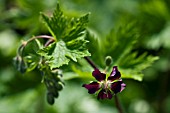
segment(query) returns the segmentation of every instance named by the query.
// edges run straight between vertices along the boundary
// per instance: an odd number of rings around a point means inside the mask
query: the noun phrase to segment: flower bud
[[[24,60],[21,56],[18,56],[14,58],[13,61],[14,65],[18,71],[20,71],[22,74],[26,72],[27,68],[26,62]]]
[[[111,56],[107,56],[105,59],[105,62],[106,66],[110,66],[112,64],[113,60]]]
[[[59,82],[55,84],[56,90],[57,88],[59,92],[60,91],[63,89],[63,86],[61,82]]]
[[[55,101],[54,99],[54,95],[52,93],[48,92],[47,95],[47,102],[51,105],[53,105]]]
[[[27,68],[25,61],[22,59],[20,65],[20,72],[23,74],[26,72]]]
[[[56,99],[59,95],[58,90],[56,89],[54,89],[53,91],[53,95]]]

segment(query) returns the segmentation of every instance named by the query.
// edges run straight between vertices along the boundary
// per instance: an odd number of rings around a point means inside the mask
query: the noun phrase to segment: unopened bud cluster
[[[59,94],[59,90],[60,92],[63,88],[64,84],[62,80],[61,81],[62,76],[59,71],[55,72],[52,71],[50,75],[50,76],[45,75],[47,76],[44,78],[44,80],[47,90],[47,102],[51,105],[53,105],[55,101],[55,98],[58,98]]]

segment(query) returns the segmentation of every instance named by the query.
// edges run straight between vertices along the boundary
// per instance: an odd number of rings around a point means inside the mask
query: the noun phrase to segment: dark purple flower
[[[101,99],[107,99],[105,98],[111,99],[114,94],[118,94],[116,93],[123,91],[126,86],[126,84],[122,82],[121,75],[121,74],[118,70],[117,66],[114,66],[112,71],[109,77],[107,78],[106,79],[106,75],[105,73],[101,73],[98,69],[96,69],[92,72],[93,78],[94,76],[97,81],[98,82],[94,82],[94,81],[89,84],[83,84],[83,88],[84,86],[87,90],[88,88],[88,92],[89,94],[93,94],[97,92],[98,92],[98,97],[96,98]]]

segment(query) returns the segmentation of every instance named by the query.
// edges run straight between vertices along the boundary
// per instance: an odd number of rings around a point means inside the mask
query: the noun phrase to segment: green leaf
[[[82,57],[89,56],[90,56],[90,53],[86,50],[81,51],[81,50],[76,49],[72,50],[67,48],[65,43],[64,41],[60,41],[56,43],[54,43],[45,48],[40,50],[39,52],[38,50],[38,54],[40,54],[40,55],[45,57],[45,59],[47,59],[49,66],[50,64],[51,69],[53,68],[57,68],[65,64],[68,64],[69,61],[72,60],[76,62],[77,62],[77,59]]]
[[[143,79],[144,73],[143,75],[142,71],[153,64],[153,62],[154,62],[160,58],[156,56],[146,56],[144,55],[146,54],[142,55],[139,57],[135,59],[135,57],[133,60],[129,60],[129,63],[128,63],[128,59],[126,63],[123,63],[127,66],[126,64],[128,64],[130,65],[128,67],[124,68],[123,67],[125,66],[120,66],[121,68],[120,70],[122,75],[122,78],[130,79],[139,80],[137,81],[142,81]]]
[[[64,30],[65,27],[66,29],[67,23],[66,18],[63,14],[63,13],[60,8],[59,4],[58,3],[55,11],[53,14],[53,17],[50,18],[45,15],[42,13],[41,12],[42,17],[44,20],[44,21],[53,37],[57,38],[61,38],[60,37],[62,34]]]
[[[64,15],[60,8],[59,4],[57,4],[56,10],[54,12],[52,17],[50,18],[43,14],[41,14],[43,19],[44,19],[44,21],[53,37],[54,37],[59,40],[60,39],[64,40],[65,41],[71,41],[73,39],[83,36],[85,34],[85,30],[87,29],[85,29],[87,22],[88,24],[88,18],[89,14],[86,14],[86,15],[79,18],[70,18]]]
[[[77,59],[86,56],[90,56],[90,54],[87,50],[86,48],[87,40],[85,40],[86,32],[86,25],[88,22],[88,18],[89,14],[86,14],[86,15],[79,18],[70,18],[64,15],[58,3],[56,9],[53,14],[50,18],[42,14],[42,19],[43,17],[44,21],[53,37],[55,37],[56,41],[56,42],[44,48],[37,52],[42,56],[44,56],[51,69],[53,68],[57,68],[65,64],[68,64],[70,60],[77,62]]]
[[[120,69],[121,74],[121,78],[126,79],[134,79],[135,80],[142,81],[144,75],[139,71],[134,69],[129,69],[131,68],[127,69]]]
[[[126,53],[131,51],[133,46],[136,42],[138,38],[137,29],[135,27],[136,23],[134,22],[130,22],[132,23],[125,23],[122,25],[116,26],[116,28],[111,31],[109,35],[105,38],[103,40],[101,43],[102,47],[102,51],[105,56],[105,57],[110,55],[111,56],[112,56],[114,62],[115,62],[121,57],[125,55]]]
[[[64,15],[58,3],[56,9],[53,14],[50,18],[43,14],[42,13],[42,17],[50,32],[55,39],[56,42],[38,51],[38,54],[45,57],[46,61],[46,63],[48,63],[51,69],[53,68],[57,68],[65,64],[68,64],[70,60],[77,62],[77,59],[86,56],[90,56],[90,54],[87,50],[86,48],[87,40],[85,40],[86,32],[86,26],[88,22],[88,18],[89,14],[87,14],[79,18],[70,18]]]
[[[144,74],[143,76],[142,70],[146,69],[147,67],[151,66],[151,64],[155,61],[159,59],[159,57],[155,56],[153,56],[149,55],[149,57],[146,53],[139,55],[137,58],[137,52],[133,52],[135,53],[129,53],[125,55],[126,56],[120,58],[116,65],[118,65],[122,70],[122,78],[126,78],[133,79],[140,81],[142,81]]]
[[[72,40],[66,43],[67,47],[70,49],[80,49],[81,50],[82,49],[83,50],[88,42],[89,41],[82,39],[84,38],[78,38],[73,40]]]
[[[103,40],[101,45],[102,47],[102,52],[104,56],[105,57],[109,55],[112,56],[113,60],[113,65],[111,66],[117,66],[119,67],[122,74],[122,78],[126,78],[142,81],[144,75],[143,75],[142,71],[151,65],[154,61],[158,59],[158,57],[153,56],[149,55],[146,53],[139,54],[138,52],[131,52],[135,50],[136,50],[136,46],[134,45],[140,40],[138,39],[143,37],[139,37],[138,30],[135,28],[136,24],[135,22],[126,23],[125,21],[125,23],[121,23],[121,27],[120,25],[111,31],[109,35],[104,39]],[[109,71],[113,70],[112,69],[112,67],[110,67]]]

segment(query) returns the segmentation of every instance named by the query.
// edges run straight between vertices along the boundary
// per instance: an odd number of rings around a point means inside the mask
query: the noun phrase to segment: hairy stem
[[[38,35],[40,36],[35,36],[31,38],[27,41],[27,43],[31,41],[36,39],[41,38],[46,39],[44,38],[53,40],[55,39],[51,36],[45,35]]]
[[[93,61],[88,57],[84,57],[87,62],[95,69],[97,69],[97,67]]]
[[[115,99],[115,103],[117,108],[119,112],[119,113],[123,113],[123,110],[119,100],[116,94],[114,97]]]
[[[21,46],[19,47],[18,51],[19,57],[21,55],[22,56],[23,51],[26,45],[30,42],[36,39],[50,39],[48,40],[54,41],[55,40],[52,36],[44,35],[38,35],[40,36],[35,36],[26,41],[23,41]]]

